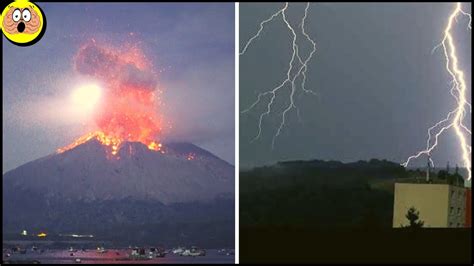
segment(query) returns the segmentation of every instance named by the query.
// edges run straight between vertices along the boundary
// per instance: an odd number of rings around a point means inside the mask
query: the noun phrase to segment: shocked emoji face
[[[12,3],[6,7],[2,14],[2,30],[6,37],[13,43],[21,45],[27,45],[35,41],[43,31],[44,26],[43,12],[34,4],[25,0],[19,0]]]

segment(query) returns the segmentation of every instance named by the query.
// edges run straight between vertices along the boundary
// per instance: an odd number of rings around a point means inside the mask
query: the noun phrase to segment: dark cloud
[[[91,42],[80,49],[75,58],[75,67],[78,72],[83,74],[88,75],[104,80],[105,82],[116,81],[118,84],[134,88],[150,90],[154,90],[157,84],[157,79],[155,75],[151,70],[138,66],[136,63],[124,60],[123,56],[128,55],[126,51],[121,51],[108,47],[99,45],[94,42]]]
[[[157,79],[155,74],[150,71],[144,71],[131,64],[126,64],[120,71],[121,74],[120,79],[121,83],[127,86],[136,87],[154,90],[157,84]]]

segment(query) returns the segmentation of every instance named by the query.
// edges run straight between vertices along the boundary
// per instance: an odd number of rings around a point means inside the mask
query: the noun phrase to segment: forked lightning
[[[306,79],[306,72],[308,68],[308,64],[316,51],[316,42],[307,34],[305,27],[305,23],[308,13],[309,7],[309,3],[307,3],[304,11],[304,15],[301,20],[301,32],[305,39],[310,42],[312,47],[310,52],[305,59],[301,57],[298,42],[298,35],[294,28],[289,22],[287,16],[287,12],[289,4],[286,2],[283,8],[279,9],[276,13],[272,14],[269,18],[261,22],[259,29],[255,35],[250,38],[240,53],[241,56],[245,54],[254,40],[260,37],[260,35],[264,29],[266,24],[281,16],[284,23],[291,35],[291,57],[286,74],[286,78],[277,86],[270,90],[258,94],[256,101],[240,113],[246,113],[250,111],[260,103],[264,101],[264,97],[269,97],[266,107],[266,111],[260,114],[258,125],[258,131],[252,142],[260,138],[262,131],[262,123],[265,117],[271,113],[273,105],[279,91],[285,88],[290,88],[289,102],[282,114],[280,122],[272,140],[272,149],[274,148],[276,139],[280,134],[286,123],[288,113],[292,110],[295,109],[299,118],[299,110],[295,102],[295,96],[298,88],[296,82],[299,77],[301,77],[301,82],[300,84],[302,92],[317,95],[315,92],[305,87]]]
[[[414,155],[409,157],[402,165],[407,168],[410,161],[423,155],[430,156],[432,152],[438,144],[438,139],[446,130],[453,129],[459,142],[461,150],[461,155],[464,165],[469,173],[467,179],[471,180],[471,161],[470,157],[472,152],[472,148],[468,139],[471,134],[471,130],[463,123],[467,112],[472,113],[472,108],[467,98],[468,91],[463,71],[460,67],[455,42],[453,35],[453,25],[457,20],[457,16],[463,16],[469,19],[468,29],[471,29],[472,18],[470,14],[464,11],[461,3],[456,3],[453,11],[450,15],[445,29],[443,38],[440,44],[435,47],[433,51],[442,46],[446,63],[445,67],[452,80],[452,85],[450,93],[455,100],[457,104],[455,109],[447,114],[446,118],[440,121],[428,129],[428,136],[426,149],[421,151]]]

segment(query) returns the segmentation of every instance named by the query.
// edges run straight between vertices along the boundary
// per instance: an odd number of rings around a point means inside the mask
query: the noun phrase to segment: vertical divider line
[[[239,265],[239,113],[240,115],[239,106],[239,43],[239,2],[235,2],[235,14],[234,12],[235,20],[235,78],[234,76],[235,82],[235,160],[235,198],[235,245],[234,249],[235,263]]]

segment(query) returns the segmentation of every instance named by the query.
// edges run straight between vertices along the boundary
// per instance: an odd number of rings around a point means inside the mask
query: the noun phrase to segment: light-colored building
[[[472,226],[472,191],[470,187],[466,190],[466,214],[465,227],[471,228]]]
[[[412,183],[395,183],[394,193],[393,227],[398,227],[407,226],[409,222],[405,215],[412,206],[419,212],[419,220],[424,221],[424,227],[440,228],[453,227],[465,227],[466,217],[466,205],[467,189],[463,187],[446,184]]]
[[[465,179],[465,181],[464,186],[468,188],[471,188],[471,180]]]

